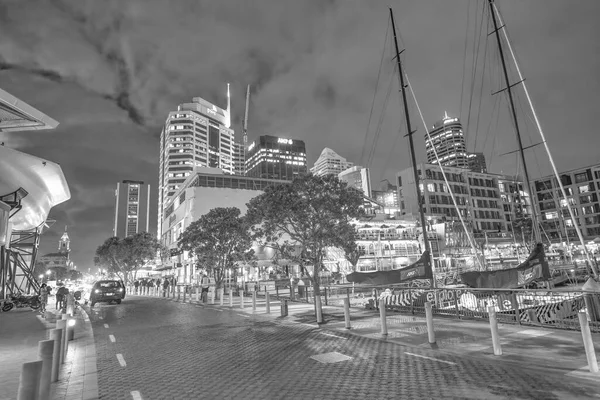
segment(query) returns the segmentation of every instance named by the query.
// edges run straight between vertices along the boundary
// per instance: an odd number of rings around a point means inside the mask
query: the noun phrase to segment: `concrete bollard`
[[[67,300],[66,313],[68,316],[73,316],[74,314],[74,299],[73,295],[69,293],[67,296]]]
[[[270,296],[269,292],[266,292],[266,296],[265,294],[266,300],[266,314],[270,314]]]
[[[281,310],[280,310],[282,318],[283,317],[288,316],[288,300],[286,299],[282,299],[281,302],[280,306]]]
[[[428,334],[428,340],[430,344],[436,343],[435,334],[433,323],[432,306],[431,302],[425,302],[425,309],[427,326]]]
[[[317,319],[317,323],[319,324],[323,323],[322,308],[321,300],[320,295],[316,295],[315,297],[316,315]]]
[[[43,361],[35,361],[31,362],[23,363],[22,366],[18,391],[17,400],[37,400],[39,392],[41,374],[43,365]]]
[[[488,311],[492,338],[494,353],[494,355],[502,355],[502,352],[498,330],[498,325],[496,313],[494,306],[488,306]]]
[[[348,298],[344,298],[343,300],[344,304],[344,308],[345,328],[347,329],[351,329],[350,315],[349,300]]]
[[[66,341],[67,335],[67,326],[66,328],[67,321],[65,320],[60,320],[56,322],[56,328],[62,330],[61,336],[60,357],[60,364],[62,365],[64,362],[66,357],[67,345]]]
[[[232,307],[233,307],[233,294],[231,290],[229,292],[229,306]]]
[[[220,306],[223,306],[224,304],[224,288],[219,288],[219,296]]]
[[[44,340],[38,342],[38,355],[43,364],[41,372],[39,392],[38,398],[41,400],[48,400],[50,397],[50,392],[53,362],[54,340]]]
[[[56,382],[58,381],[60,366],[62,335],[63,331],[59,329],[53,329],[49,331],[50,338],[54,343],[53,350],[52,367],[51,378],[51,382]]]
[[[71,318],[67,319],[67,342],[70,341],[72,341],[74,338],[74,334],[76,322],[76,319],[74,318]]]
[[[252,310],[255,311],[256,311],[256,292],[255,290],[252,294]]]
[[[195,300],[196,302],[200,302],[200,288],[201,287],[197,286],[195,288]]]
[[[598,365],[593,342],[591,335],[588,319],[585,311],[580,311],[578,314],[584,346],[588,363],[589,370],[593,373],[598,373],[599,371]]]
[[[389,335],[388,334],[385,304],[385,299],[380,299],[379,302],[380,319],[381,327],[381,334],[385,336]]]
[[[242,290],[240,290],[240,308],[243,309],[244,309],[244,291]]]

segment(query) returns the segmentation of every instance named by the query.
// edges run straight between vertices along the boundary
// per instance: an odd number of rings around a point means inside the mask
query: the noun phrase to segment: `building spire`
[[[447,113],[447,111],[443,112],[445,113],[444,117],[444,121],[445,120],[450,118]]]
[[[227,108],[225,112],[226,121],[225,122],[225,126],[228,128],[230,128],[231,124],[231,119],[230,100],[230,85],[231,84],[227,83]]]

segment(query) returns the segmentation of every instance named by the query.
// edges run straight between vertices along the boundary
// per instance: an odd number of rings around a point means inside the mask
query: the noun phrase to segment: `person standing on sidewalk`
[[[163,284],[163,297],[166,297],[168,295],[169,287],[169,279],[165,278],[164,277]]]
[[[134,282],[135,294],[138,294],[138,291],[140,283],[138,280],[135,280]]]
[[[207,275],[203,273],[203,276],[201,280],[201,294],[203,303],[207,303],[207,298],[209,290],[209,285],[210,281]]]
[[[44,316],[46,309],[46,308],[48,301],[48,294],[49,296],[48,288],[46,283],[43,283],[40,288],[40,292],[39,296],[40,302],[40,311]]]

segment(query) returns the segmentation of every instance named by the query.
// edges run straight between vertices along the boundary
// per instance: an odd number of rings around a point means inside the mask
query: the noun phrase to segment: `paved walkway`
[[[545,328],[539,326],[508,324],[499,323],[499,332],[503,354],[499,356],[494,356],[489,324],[482,320],[461,320],[442,317],[434,317],[434,326],[436,338],[436,344],[429,343],[425,317],[403,314],[387,311],[388,336],[382,335],[378,311],[351,308],[351,329],[345,329],[343,308],[334,306],[323,306],[324,323],[319,327],[340,334],[357,335],[391,342],[411,347],[430,348],[443,353],[466,355],[491,359],[500,358],[504,361],[526,364],[532,368],[541,368],[569,376],[576,376],[587,380],[600,381],[600,375],[590,373],[580,332]],[[264,297],[257,297],[255,312],[252,307],[252,296],[245,296],[242,310],[239,297],[233,297],[233,307],[244,313],[258,314],[270,319],[283,321],[280,311],[280,300],[271,300],[271,313],[266,315],[266,305]],[[287,320],[315,326],[314,304],[288,302],[288,316]],[[210,298],[207,304],[197,303],[206,307],[229,308],[229,297],[226,295],[222,307],[219,300],[215,300],[215,304],[210,304]],[[600,361],[600,334],[592,334],[597,354]],[[185,297],[188,302],[196,304],[195,295]],[[176,296],[164,300],[178,301]],[[179,303],[184,299],[180,296]]]
[[[23,363],[38,360],[38,342],[46,339],[46,329],[43,323],[38,319],[39,312],[34,312],[28,307],[0,313],[0,359],[2,362],[0,366],[0,400],[11,400],[17,398],[21,368]]]

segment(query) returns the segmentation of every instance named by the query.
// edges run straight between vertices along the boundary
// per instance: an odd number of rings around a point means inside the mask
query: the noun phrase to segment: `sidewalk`
[[[21,369],[23,363],[38,360],[38,342],[46,339],[46,329],[43,323],[41,323],[38,317],[39,313],[33,311],[28,307],[0,313],[0,360],[4,361],[0,369],[0,400],[12,400],[17,398]]]
[[[485,320],[461,320],[434,316],[435,344],[429,344],[425,317],[387,311],[388,336],[382,336],[378,311],[354,308],[350,309],[351,329],[345,329],[343,308],[334,306],[323,306],[323,323],[317,326],[313,304],[288,302],[288,317],[281,317],[280,308],[281,301],[271,299],[271,314],[266,314],[265,297],[256,297],[256,311],[252,311],[252,296],[244,296],[244,309],[240,308],[240,297],[233,297],[233,309],[239,313],[251,314],[280,323],[299,323],[321,328],[341,336],[352,335],[387,341],[406,346],[433,349],[446,353],[512,362],[527,365],[532,368],[541,369],[568,376],[600,381],[600,376],[589,372],[580,331],[561,330],[527,325],[505,324],[499,323],[499,332],[503,355],[495,356],[493,352],[489,322]],[[224,297],[223,307],[217,299],[214,304],[197,303],[194,296],[187,296],[186,302],[201,305],[208,308],[221,308],[230,309],[228,296]],[[600,360],[600,334],[592,334],[597,356]],[[165,300],[177,301],[171,297]]]

